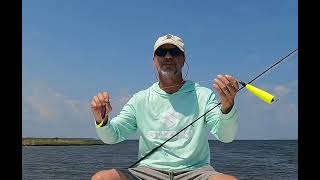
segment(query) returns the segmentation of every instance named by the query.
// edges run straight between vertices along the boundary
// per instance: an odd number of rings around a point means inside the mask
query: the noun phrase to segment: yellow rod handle
[[[245,86],[247,90],[248,90],[261,99],[269,104],[271,104],[275,101],[275,97],[271,94],[263,90],[253,86],[249,84],[246,84]]]

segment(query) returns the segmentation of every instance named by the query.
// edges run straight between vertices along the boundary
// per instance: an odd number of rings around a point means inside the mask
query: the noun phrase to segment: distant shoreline
[[[92,138],[60,138],[56,137],[54,138],[22,138],[22,146],[66,146],[71,145],[69,146],[80,145],[106,145],[101,140]],[[299,140],[293,139],[273,139],[275,140],[269,139],[271,140],[234,140],[235,142],[240,141],[297,141]],[[129,139],[125,141],[138,141],[138,139]],[[211,141],[218,141],[216,140],[208,140]]]
[[[57,138],[22,138],[22,146],[58,146],[77,145],[104,145],[105,143],[98,139],[82,138],[59,138],[55,137]]]

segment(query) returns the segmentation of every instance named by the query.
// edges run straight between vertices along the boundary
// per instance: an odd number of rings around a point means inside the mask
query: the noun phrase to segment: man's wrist
[[[96,125],[97,129],[98,127],[102,127],[106,125],[108,121],[108,117],[109,118],[108,114],[107,114],[104,119],[100,122],[97,122],[96,120]]]
[[[232,107],[230,109],[230,107],[227,109],[222,109],[221,107],[221,111],[223,114],[227,114],[231,111]]]
[[[234,115],[236,112],[236,108],[234,105],[231,110],[226,114],[222,113],[221,114],[222,119],[230,119],[233,115],[234,117]]]

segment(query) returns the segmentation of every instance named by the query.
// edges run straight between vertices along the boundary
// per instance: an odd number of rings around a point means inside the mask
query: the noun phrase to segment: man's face
[[[181,74],[183,65],[184,65],[184,54],[182,53],[178,56],[174,56],[168,52],[162,57],[155,54],[154,57],[154,64],[156,68],[160,75],[168,77],[173,77]],[[157,48],[168,49],[172,49],[177,48],[175,45],[169,44],[165,44]]]

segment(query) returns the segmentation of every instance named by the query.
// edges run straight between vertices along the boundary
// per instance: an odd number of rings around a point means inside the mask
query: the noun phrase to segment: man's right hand
[[[112,110],[112,108],[110,104],[109,98],[109,94],[106,92],[100,92],[102,93],[98,93],[98,95],[94,96],[91,102],[91,109],[94,115],[96,122],[99,123],[105,118],[107,114],[109,114]]]

